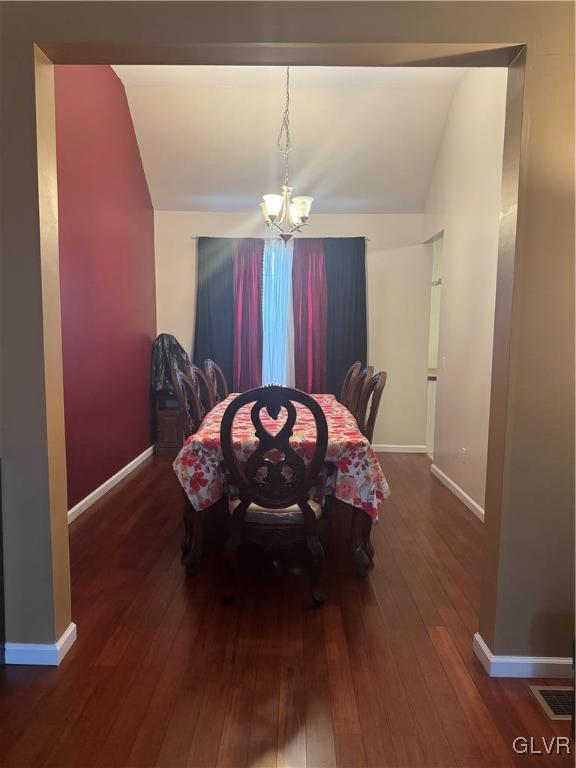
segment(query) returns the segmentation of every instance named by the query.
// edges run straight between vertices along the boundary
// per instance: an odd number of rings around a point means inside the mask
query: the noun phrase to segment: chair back
[[[213,389],[205,374],[196,364],[191,364],[186,367],[185,373],[195,390],[201,406],[202,416],[202,420],[208,411],[212,410],[216,403]]]
[[[216,404],[229,396],[229,390],[226,378],[221,368],[211,359],[205,360],[203,365],[205,374],[208,381],[212,388]]]
[[[231,483],[237,487],[242,502],[255,503],[270,510],[287,508],[295,503],[306,508],[310,489],[318,483],[320,470],[324,464],[328,440],[328,430],[326,418],[318,402],[308,394],[296,389],[275,385],[270,385],[249,390],[240,395],[230,403],[223,415],[220,435],[222,452]],[[313,453],[308,463],[292,448],[290,441],[298,416],[295,403],[302,405],[312,413],[316,429],[316,439]],[[250,417],[258,444],[253,452],[239,460],[234,449],[233,424],[238,410],[252,403]],[[273,435],[261,422],[261,413],[265,410],[270,418],[277,420],[282,409],[286,415],[284,423],[279,422],[279,430]]]
[[[372,443],[374,427],[378,412],[382,393],[386,383],[387,377],[387,372],[380,371],[368,381],[362,393],[359,403],[357,421],[362,432],[367,439]],[[370,410],[367,418],[369,402],[370,404]]]
[[[173,388],[177,398],[182,420],[182,425],[185,439],[197,431],[202,421],[204,413],[202,407],[196,388],[187,375],[174,366],[171,370],[171,379]]]
[[[374,372],[374,368],[372,366],[368,366],[356,378],[348,407],[348,408],[358,422],[359,407],[364,389],[373,376]]]
[[[342,388],[340,398],[340,402],[347,407],[349,407],[351,396],[356,379],[360,372],[362,365],[360,361],[355,361],[350,367],[345,377]]]

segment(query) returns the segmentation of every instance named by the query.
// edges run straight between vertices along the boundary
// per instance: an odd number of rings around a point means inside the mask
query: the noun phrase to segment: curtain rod
[[[359,237],[363,239],[367,242],[371,242],[371,238],[364,236],[340,236],[333,239],[345,239]],[[220,236],[190,236],[190,240],[197,240],[203,237],[222,237]],[[269,238],[257,238],[255,239],[271,240],[275,240],[280,239],[275,237],[271,237]],[[316,239],[331,239],[328,237],[320,237]],[[245,239],[243,238],[226,238],[229,239]],[[297,239],[302,239],[301,237]]]

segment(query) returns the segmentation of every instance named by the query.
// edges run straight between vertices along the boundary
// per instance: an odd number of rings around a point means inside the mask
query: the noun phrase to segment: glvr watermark
[[[513,744],[513,749],[515,753],[520,754],[543,755],[558,755],[563,753],[571,755],[571,741],[569,737],[565,736],[553,736],[548,739],[545,737],[525,737],[521,736],[514,739]]]

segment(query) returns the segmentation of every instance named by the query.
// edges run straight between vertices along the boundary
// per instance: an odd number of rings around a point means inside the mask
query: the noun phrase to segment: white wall
[[[197,270],[197,247],[192,235],[195,231],[194,224],[188,218],[191,214],[178,212],[170,213],[155,211],[154,226],[156,270],[156,314],[157,334],[168,333],[174,335],[190,355],[192,349],[195,321]]]
[[[374,444],[419,447],[426,450],[427,363],[430,293],[432,262],[431,246],[422,245],[424,216],[419,214],[380,215],[376,214],[314,214],[305,234],[310,237],[367,236],[368,342],[369,363],[389,373],[374,436]],[[188,351],[192,349],[194,324],[196,279],[196,242],[193,238],[199,236],[244,237],[266,237],[271,235],[263,224],[258,210],[253,214],[155,211],[157,309],[157,332],[173,333]]]
[[[498,239],[506,85],[506,69],[475,69],[466,73],[455,91],[425,208],[425,238],[431,237],[443,229],[442,280],[434,452],[434,464],[478,504],[484,507]]]

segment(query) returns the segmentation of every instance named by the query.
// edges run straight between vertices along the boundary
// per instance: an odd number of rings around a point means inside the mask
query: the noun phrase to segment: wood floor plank
[[[336,763],[339,768],[366,768],[366,760],[364,748],[364,743],[361,734],[345,733],[340,732],[335,734],[335,745]]]
[[[305,618],[304,635],[304,663],[306,683],[306,764],[308,768],[333,768],[336,764],[330,690],[327,663],[322,611],[308,612]]]
[[[283,647],[281,659],[279,705],[277,768],[292,768],[296,766],[306,768],[306,684],[304,660],[304,640],[303,635],[304,613],[298,606],[298,596],[287,590],[284,594],[284,598],[292,609],[284,614],[282,625]]]
[[[389,637],[376,599],[372,591],[365,590],[363,619],[373,662],[373,673],[380,691],[385,692],[381,697],[383,711],[386,715],[395,755],[395,766],[428,765],[423,746],[421,742],[417,723],[409,706],[405,690],[391,648]]]
[[[487,760],[496,767],[508,765],[510,761],[510,755],[493,720],[466,669],[446,629],[441,626],[431,630],[432,640],[437,651],[440,656],[446,672],[451,681],[464,710],[479,741],[482,745]]]
[[[327,669],[331,695],[333,728],[336,734],[361,734],[361,728],[358,714],[345,634],[342,623],[341,612],[337,606],[326,605],[323,611],[325,640],[327,663]]]
[[[339,601],[342,607],[343,624],[346,634],[359,717],[361,723],[365,761],[367,766],[378,768],[382,766],[396,766],[396,760],[389,723],[382,702],[382,696],[387,694],[376,687],[371,662],[371,654],[362,616],[362,612],[356,584],[348,579],[341,579],[339,586]]]
[[[259,636],[257,640],[257,662],[254,686],[254,694],[249,734],[247,765],[257,768],[276,768],[279,738],[280,677],[279,672],[281,657],[281,637],[278,632],[280,617],[277,602],[267,589],[266,593],[272,601],[263,607],[261,615],[262,619],[259,629]]]
[[[418,663],[423,685],[430,697],[458,766],[473,766],[484,765],[481,747],[474,738],[453,688],[430,638],[429,634],[402,574],[392,561],[373,576],[376,594],[381,593],[383,581],[389,586],[405,627],[404,642],[409,642],[413,648]]]
[[[386,580],[373,580],[374,591],[384,623],[384,628],[413,719],[419,739],[426,756],[426,764],[440,768],[455,766],[454,755],[444,732],[441,721],[435,709],[433,700],[423,680],[422,670],[413,641],[413,632],[424,632],[423,626],[418,622],[415,629],[409,618],[405,618],[399,609],[392,590]]]

